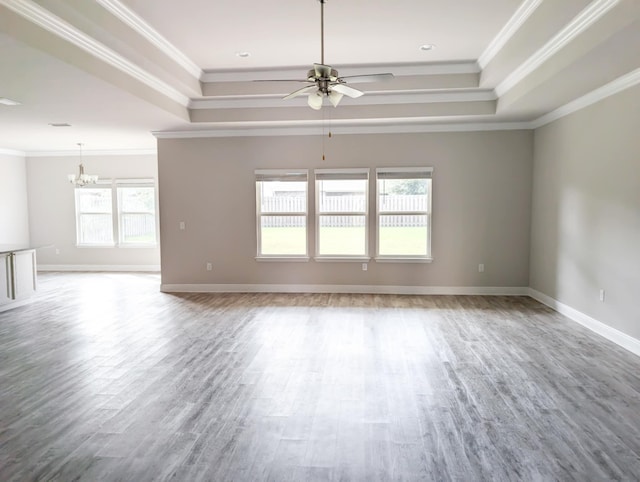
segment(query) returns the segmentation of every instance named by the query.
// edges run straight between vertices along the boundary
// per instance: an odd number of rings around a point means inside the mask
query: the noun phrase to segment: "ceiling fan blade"
[[[356,89],[350,87],[342,83],[337,84],[333,85],[329,88],[335,92],[346,95],[351,98],[357,98],[363,95],[364,93]]]
[[[343,94],[334,90],[332,90],[329,94],[328,96],[329,100],[334,107],[337,107],[339,103],[343,97]]]
[[[394,75],[391,73],[382,73],[378,74],[371,74],[363,75],[351,76],[339,77],[344,80],[350,83],[358,83],[379,82],[388,81],[393,79]]]
[[[254,82],[309,82],[309,80],[307,79],[255,79],[251,81]]]
[[[320,64],[314,64],[314,69],[316,76],[316,77],[325,78],[330,78],[332,69],[331,66]]]
[[[312,109],[316,110],[320,110],[322,108],[323,98],[323,94],[319,91],[314,94],[310,94],[308,97],[308,104]]]
[[[289,94],[282,99],[286,100],[289,99],[312,92],[317,89],[317,87],[314,83],[314,85],[310,85],[297,90]]]

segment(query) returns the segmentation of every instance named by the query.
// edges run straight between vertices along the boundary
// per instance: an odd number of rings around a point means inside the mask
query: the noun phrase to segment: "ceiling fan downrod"
[[[324,64],[324,5],[326,1],[327,0],[319,0],[321,5],[321,64],[325,65]]]

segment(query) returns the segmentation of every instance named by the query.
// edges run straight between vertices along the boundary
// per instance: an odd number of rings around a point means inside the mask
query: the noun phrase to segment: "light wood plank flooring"
[[[640,359],[526,297],[231,294],[160,294],[157,274],[43,274],[36,302],[0,314],[0,480],[112,481],[181,480],[263,480],[286,481],[327,480],[640,480]]]

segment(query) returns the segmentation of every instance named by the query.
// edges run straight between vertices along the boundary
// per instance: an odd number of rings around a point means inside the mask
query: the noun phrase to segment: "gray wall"
[[[322,138],[310,136],[189,139],[162,139],[158,143],[162,253],[162,284],[313,284],[435,286],[481,286],[528,287],[533,135],[531,131],[494,132],[366,135],[337,135],[325,141],[326,161],[322,161]],[[370,263],[367,273],[362,271],[360,263],[296,263],[256,261],[255,193],[254,170],[260,168],[294,168],[385,167],[390,166],[434,166],[432,264]],[[311,204],[310,239],[315,237]],[[213,262],[213,271],[206,272],[205,262]],[[186,231],[179,231],[179,221],[186,221]],[[487,265],[484,273],[478,273],[478,263]],[[372,229],[369,246],[376,246]],[[374,212],[375,201],[372,196],[370,212]]]
[[[30,225],[31,242],[37,246],[51,246],[38,251],[38,265],[73,266],[83,265],[90,266],[156,266],[160,264],[159,248],[113,248],[76,247],[75,209],[74,189],[67,179],[67,174],[78,172],[79,157],[29,157],[27,161]],[[140,156],[85,156],[84,162],[86,174],[96,174],[103,178],[157,178],[157,168],[156,155]]]
[[[27,193],[27,177],[26,162],[24,158],[19,156],[0,154],[0,244],[29,244],[28,198]]]
[[[640,338],[640,87],[634,87],[541,128],[535,131],[530,287],[569,306],[636,338]],[[599,289],[605,289],[605,302],[599,302]]]

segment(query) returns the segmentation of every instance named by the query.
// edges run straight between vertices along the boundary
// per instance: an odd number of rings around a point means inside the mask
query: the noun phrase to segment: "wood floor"
[[[157,274],[44,274],[36,302],[0,314],[0,481],[55,480],[65,481],[228,480],[363,480],[640,480],[640,359],[526,297],[230,294],[160,294]]]

